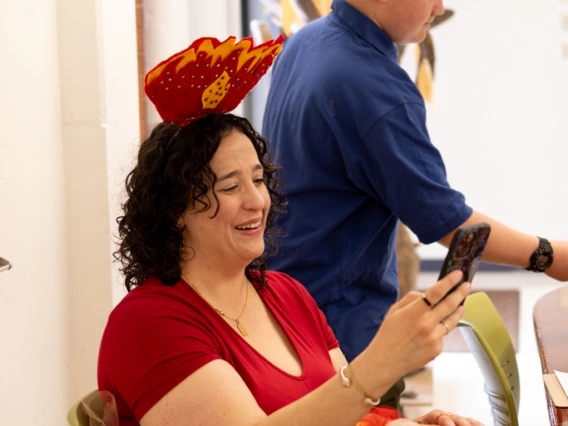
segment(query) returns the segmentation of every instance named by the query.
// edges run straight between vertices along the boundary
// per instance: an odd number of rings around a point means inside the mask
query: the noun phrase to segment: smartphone
[[[490,233],[491,229],[489,224],[483,222],[458,228],[454,235],[446,256],[444,260],[438,280],[440,280],[454,270],[461,270],[463,274],[462,278],[444,297],[444,298],[457,289],[463,282],[467,281],[471,283],[478,267]]]

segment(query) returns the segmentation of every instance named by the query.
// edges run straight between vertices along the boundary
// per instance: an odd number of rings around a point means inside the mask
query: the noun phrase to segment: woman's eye
[[[254,183],[258,185],[263,184],[264,182],[264,178],[258,178],[254,180]]]
[[[237,189],[237,187],[239,186],[235,185],[233,186],[232,186],[228,188],[223,189],[222,192],[232,192]]]

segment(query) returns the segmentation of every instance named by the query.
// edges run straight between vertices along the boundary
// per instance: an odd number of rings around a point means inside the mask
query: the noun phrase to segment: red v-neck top
[[[98,389],[110,391],[116,398],[121,426],[137,425],[143,415],[165,395],[192,373],[212,360],[221,359],[232,365],[247,385],[261,408],[268,414],[298,399],[321,385],[335,374],[328,351],[339,346],[320,309],[303,286],[284,273],[267,272],[268,286],[257,291],[262,300],[278,322],[294,347],[302,363],[302,376],[293,376],[276,367],[253,348],[187,284],[181,280],[173,286],[165,286],[154,276],[129,293],[111,313],[101,343],[98,367]]]

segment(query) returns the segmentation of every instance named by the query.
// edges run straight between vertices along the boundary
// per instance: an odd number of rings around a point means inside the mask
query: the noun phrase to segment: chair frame
[[[458,327],[483,374],[485,379],[485,391],[488,395],[493,417],[495,424],[506,426],[518,426],[518,411],[520,403],[520,387],[518,369],[515,352],[508,332],[501,318],[486,293],[480,292],[468,296],[465,303],[466,313],[463,320],[459,322]],[[487,371],[487,365],[491,365],[492,371]]]

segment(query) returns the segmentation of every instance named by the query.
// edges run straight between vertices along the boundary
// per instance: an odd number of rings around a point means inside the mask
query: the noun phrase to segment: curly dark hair
[[[278,166],[268,161],[269,142],[258,134],[247,119],[230,114],[208,116],[194,122],[183,128],[175,124],[161,123],[154,128],[148,139],[141,144],[136,165],[126,178],[127,201],[122,205],[124,215],[117,218],[119,236],[118,240],[119,248],[114,254],[114,258],[122,265],[121,270],[125,278],[125,285],[128,291],[140,285],[151,275],[156,275],[165,285],[173,285],[181,278],[181,268],[182,252],[184,226],[179,226],[179,218],[190,207],[205,211],[211,207],[205,195],[215,185],[216,177],[210,167],[210,162],[218,148],[222,139],[235,130],[242,132],[251,140],[264,170],[265,181],[271,200],[271,206],[267,218],[265,236],[266,249],[262,256],[256,259],[247,266],[245,273],[250,280],[264,286],[267,266],[266,258],[277,251],[281,230],[274,225],[275,220],[285,204],[283,196],[279,191],[280,184],[277,176]],[[213,189],[212,194],[218,204],[213,217],[219,212],[219,201]],[[255,269],[260,273],[250,273]]]

